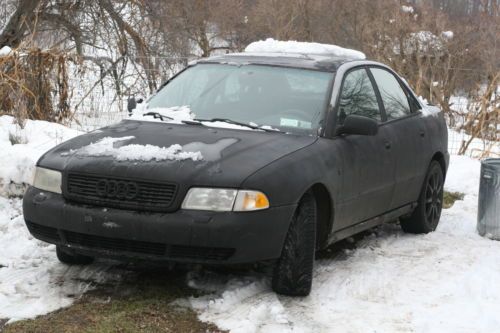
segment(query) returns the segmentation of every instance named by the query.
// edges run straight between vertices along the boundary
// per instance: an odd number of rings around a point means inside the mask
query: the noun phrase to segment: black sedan
[[[117,124],[74,138],[50,150],[38,161],[35,179],[24,198],[24,214],[27,226],[35,238],[57,245],[57,257],[66,264],[88,264],[96,257],[110,257],[125,260],[173,261],[212,264],[229,264],[268,261],[274,262],[272,285],[276,292],[287,295],[306,295],[310,293],[315,252],[334,242],[385,222],[399,220],[404,232],[427,233],[435,230],[441,215],[444,180],[449,160],[447,149],[447,130],[442,113],[429,112],[403,80],[387,66],[371,61],[313,55],[234,54],[206,59],[191,65],[163,85],[138,114]],[[183,112],[189,116],[179,118],[174,115]]]

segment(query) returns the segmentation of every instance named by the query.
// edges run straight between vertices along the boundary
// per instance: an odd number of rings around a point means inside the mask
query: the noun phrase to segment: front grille
[[[234,255],[235,249],[231,248],[221,248],[203,247],[183,246],[175,245],[170,247],[169,256],[173,258],[183,258],[195,260],[197,259],[206,260],[225,260]]]
[[[72,201],[94,205],[126,209],[156,211],[167,211],[172,204],[175,198],[177,190],[177,184],[144,181],[111,177],[106,177],[84,174],[68,173],[64,194],[66,198]]]
[[[92,248],[104,249],[106,250],[132,252],[153,255],[164,255],[166,251],[166,244],[120,239],[98,236],[67,231],[64,231],[65,238],[69,244]]]
[[[65,243],[69,245],[78,246],[91,249],[107,250],[117,252],[137,253],[138,254],[156,256],[160,259],[182,259],[196,261],[203,261],[207,260],[214,261],[221,261],[229,259],[235,252],[234,248],[199,247],[195,246],[175,245],[160,243],[130,240],[79,233],[65,230],[59,230],[64,237],[64,241],[60,238],[58,230],[54,228],[44,226],[27,221],[26,223],[30,232],[37,238],[52,243]]]
[[[27,221],[26,220],[26,224],[30,232],[35,238],[43,240],[50,242],[58,242],[60,241],[60,237],[57,231],[57,229],[45,226],[40,225]]]

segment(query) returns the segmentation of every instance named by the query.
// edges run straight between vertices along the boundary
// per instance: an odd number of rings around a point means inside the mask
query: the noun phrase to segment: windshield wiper
[[[203,126],[203,125],[200,121],[196,120],[197,121],[191,120],[181,120],[181,122],[185,124],[194,125]]]
[[[264,128],[241,122],[226,118],[219,118],[203,119],[195,118],[192,120],[199,122],[199,123],[204,122],[224,122],[230,124],[246,127],[257,130],[262,130],[268,132],[280,132],[282,131],[266,128]]]
[[[158,112],[146,112],[148,113],[144,113],[143,116],[153,116],[154,119],[160,119],[161,121],[165,121],[165,119],[172,120],[174,120],[174,118],[164,115],[163,115]]]

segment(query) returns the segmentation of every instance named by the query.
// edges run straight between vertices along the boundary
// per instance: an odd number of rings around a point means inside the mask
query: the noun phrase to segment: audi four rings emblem
[[[97,187],[96,191],[99,196],[108,198],[125,199],[133,199],[137,197],[139,190],[138,186],[135,182],[112,180],[101,180],[97,183]]]

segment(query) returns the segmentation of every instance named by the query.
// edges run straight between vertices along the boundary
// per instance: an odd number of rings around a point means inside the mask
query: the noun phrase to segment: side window
[[[381,116],[376,95],[367,72],[363,67],[350,72],[345,76],[340,97],[338,116],[338,123],[342,125],[347,115],[358,115],[367,117],[381,121]]]
[[[370,68],[380,92],[387,116],[387,120],[395,119],[406,116],[411,113],[409,102],[407,96],[394,75],[386,70],[378,68]]]

